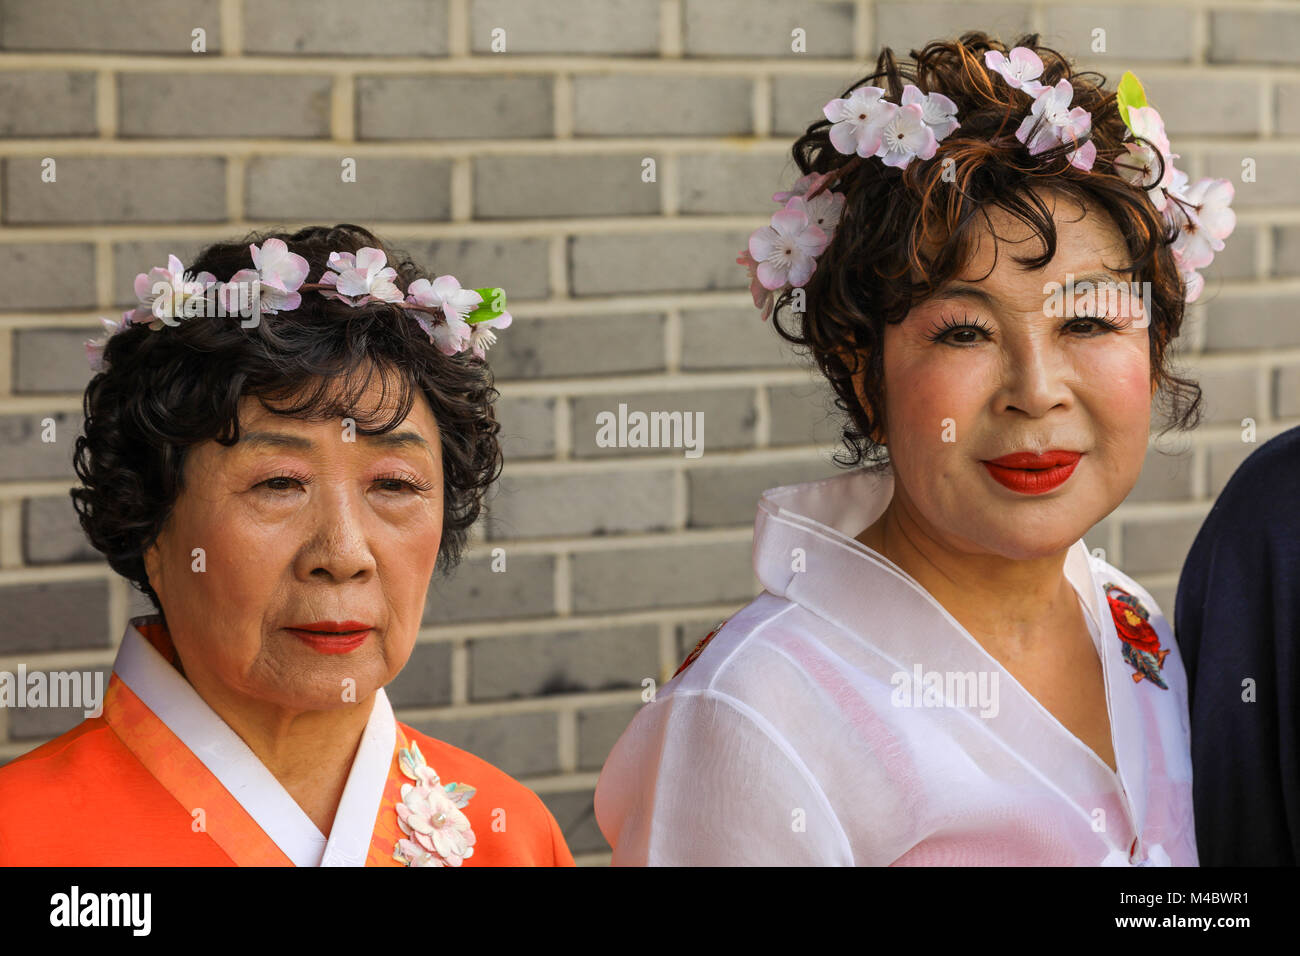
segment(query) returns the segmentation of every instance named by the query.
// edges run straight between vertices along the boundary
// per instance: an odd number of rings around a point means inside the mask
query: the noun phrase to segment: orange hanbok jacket
[[[209,708],[170,663],[175,655],[165,628],[156,616],[131,620],[103,699],[103,713],[0,768],[0,866],[177,866],[406,865],[394,856],[398,841],[413,839],[400,828],[397,805],[403,803],[402,785],[416,783],[403,771],[401,754],[413,755],[412,742],[442,783],[473,787],[475,792],[461,809],[475,838],[470,856],[435,854],[426,861],[468,866],[573,866],[573,860],[554,817],[535,793],[486,761],[396,721],[384,691],[379,690],[330,833],[327,839],[231,729]]]

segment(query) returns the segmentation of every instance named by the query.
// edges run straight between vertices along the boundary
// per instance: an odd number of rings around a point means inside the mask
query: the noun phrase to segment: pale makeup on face
[[[1147,448],[1151,402],[1156,392],[1150,365],[1148,328],[1138,318],[1100,315],[1118,328],[1091,319],[1047,314],[1045,284],[1109,271],[1117,283],[1128,279],[1111,269],[1125,257],[1124,239],[1108,216],[1090,208],[1084,216],[1075,202],[1048,194],[1043,197],[1055,215],[1058,239],[1055,257],[1040,271],[1027,271],[1011,258],[1041,252],[1041,242],[1021,221],[996,208],[989,215],[1000,243],[984,232],[969,264],[945,292],[916,306],[901,324],[886,326],[884,344],[885,435],[895,476],[895,495],[881,518],[860,534],[858,539],[909,572],[974,633],[997,634],[1009,653],[1059,631],[1062,619],[1078,622],[1076,600],[1062,572],[1068,547],[1122,502],[1138,479]],[[982,462],[1019,451],[1043,452],[1051,448],[1083,453],[1068,480],[1047,493],[1029,496],[996,483]],[[979,326],[940,331],[949,323]]]
[[[150,582],[160,598],[184,676],[214,711],[237,732],[326,833],[377,690],[395,677],[408,660],[415,642],[442,535],[443,479],[439,430],[426,400],[419,391],[408,417],[385,436],[349,435],[342,420],[312,422],[267,411],[255,397],[240,400],[240,442],[228,448],[210,440],[188,451],[183,489],[163,531],[145,557]],[[356,621],[373,626],[363,643],[344,653],[323,653],[285,628],[320,621]],[[381,390],[377,380],[363,398],[360,414],[373,411]],[[203,548],[204,570],[195,571],[195,548]]]

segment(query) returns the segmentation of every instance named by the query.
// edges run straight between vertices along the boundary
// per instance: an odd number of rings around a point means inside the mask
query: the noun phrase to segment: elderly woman
[[[572,865],[572,859],[553,817],[536,795],[491,764],[396,721],[383,689],[404,667],[416,642],[432,572],[454,569],[486,489],[501,469],[491,373],[481,360],[496,328],[510,323],[498,290],[469,291],[448,275],[431,282],[407,259],[390,265],[380,240],[359,227],[343,224],[214,245],[200,254],[191,278],[176,259],[136,279],[141,305],[110,326],[108,339],[88,344],[95,375],[85,393],[85,434],[77,442],[75,502],[89,540],[156,606],[158,614],[130,621],[98,716],[0,769],[0,863],[79,865]],[[67,807],[91,799],[98,809],[94,826],[66,826]]]
[[[803,176],[740,259],[752,269],[756,305],[790,305],[797,325],[779,332],[810,351],[848,414],[849,463],[872,465],[822,481],[770,490],[759,501],[753,563],[766,591],[703,640],[670,683],[639,711],[606,762],[595,793],[596,817],[620,864],[921,865],[1195,865],[1186,681],[1168,621],[1147,590],[1086,547],[1081,536],[1122,502],[1136,483],[1146,454],[1152,400],[1166,395],[1179,427],[1194,425],[1200,389],[1169,372],[1168,353],[1209,256],[1232,227],[1227,183],[1203,181],[1189,188],[1137,79],[1126,73],[1117,99],[1030,35],[1011,51],[973,32],[957,42],[930,44],[902,69],[886,47],[874,74],[825,107],[827,122],[810,127],[793,151]]]

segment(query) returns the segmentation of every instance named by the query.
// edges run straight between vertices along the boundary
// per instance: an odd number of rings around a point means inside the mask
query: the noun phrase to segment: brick
[[[575,855],[594,853],[610,853],[611,849],[601,833],[595,818],[593,789],[580,792],[547,792],[539,794],[561,828],[570,852]]]
[[[1293,365],[1273,370],[1272,392],[1273,396],[1274,414],[1277,418],[1290,418],[1300,416],[1300,365]]]
[[[0,446],[6,449],[7,454],[0,456],[0,480],[28,480],[51,479],[73,481],[76,475],[72,467],[72,457],[76,439],[85,423],[80,413],[51,411],[31,414],[0,415]],[[43,420],[52,418],[54,441],[46,442],[41,439],[45,430]]]
[[[1300,14],[1290,10],[1220,10],[1210,9],[1209,14],[1209,45],[1206,58],[1213,63],[1270,63],[1288,65],[1300,64],[1300,48],[1295,41],[1300,34]]]
[[[1290,225],[1280,225],[1273,228],[1273,275],[1278,276],[1300,276],[1300,226]],[[1229,244],[1225,240],[1225,247]]]
[[[422,620],[422,626],[489,619],[501,619],[549,615],[554,612],[554,557],[547,555],[512,555],[507,548],[505,571],[492,572],[490,556],[463,559],[450,580],[439,571],[434,573]]]
[[[603,766],[613,746],[634,717],[641,704],[608,707],[584,708],[577,712],[578,738],[578,769],[583,770],[599,771]]]
[[[642,158],[630,153],[614,156],[485,156],[474,159],[474,216],[478,219],[517,219],[563,217],[594,217],[620,215],[658,215],[661,207],[659,182],[642,182]]]
[[[640,687],[643,678],[658,679],[658,628],[655,624],[603,629],[503,636],[469,641],[470,665],[470,698],[476,701],[496,700],[612,690]]]
[[[490,514],[486,527],[488,540],[517,539],[535,537],[601,535],[665,530],[671,525],[673,508],[673,480],[671,471],[637,470],[556,476],[501,476],[498,494],[491,499]]]
[[[91,561],[97,563],[103,560],[103,555],[91,545],[82,528],[72,502],[68,496],[26,499],[23,503],[23,538],[25,563],[32,565]]]
[[[1258,143],[1246,143],[1229,152],[1222,151],[1206,152],[1204,164],[1204,176],[1228,179],[1235,186],[1232,207],[1236,210],[1259,208],[1271,209],[1279,205],[1300,205],[1300,187],[1294,175],[1295,161],[1294,152],[1269,152],[1256,148]],[[1255,182],[1242,181],[1243,161],[1246,157],[1255,160]]]
[[[1140,520],[1132,518],[1123,524],[1121,532],[1123,562],[1119,569],[1133,577],[1145,573],[1178,572],[1204,519],[1203,515],[1184,517]]]
[[[1217,498],[1237,468],[1267,439],[1258,433],[1255,443],[1242,440],[1215,443],[1208,447],[1208,491],[1211,498]]]
[[[225,161],[217,157],[70,157],[57,158],[57,182],[41,182],[41,157],[19,157],[4,160],[4,219],[5,223],[46,225],[84,223],[215,222],[225,219]]]
[[[75,707],[15,707],[8,710],[8,736],[10,740],[48,739],[58,736],[72,729],[85,720],[87,711],[94,711],[90,701],[82,696],[83,706]],[[58,680],[50,674],[66,674],[72,672],[100,674],[102,682],[97,688],[92,677],[88,686],[79,683],[78,693],[84,691],[93,694],[98,690],[101,695],[107,688],[112,668],[80,666],[66,668],[59,672],[44,670],[48,689],[51,681]],[[16,668],[11,668],[9,672],[17,676]],[[30,668],[27,673],[29,677],[34,672]]]
[[[33,243],[7,245],[0,256],[0,285],[5,291],[0,307],[6,310],[72,309],[91,308],[96,304],[94,246],[89,243]]]
[[[146,72],[120,74],[117,79],[120,110],[118,133],[121,137],[185,138],[190,137],[262,137],[285,139],[330,136],[331,76],[264,74]],[[274,91],[274,106],[268,99],[268,91]]]
[[[841,98],[846,91],[838,78],[819,76],[789,76],[771,84],[771,105],[773,132],[777,135],[795,137],[803,134],[809,126],[825,121],[823,107],[832,99]]]
[[[1150,447],[1145,457],[1141,473],[1135,486],[1125,499],[1129,502],[1162,501],[1178,501],[1191,499],[1193,495],[1193,459],[1190,452],[1174,455]]]
[[[1294,82],[1288,83],[1279,81],[1275,83],[1273,104],[1275,131],[1281,135],[1300,135],[1300,83]]]
[[[8,138],[25,137],[91,136],[97,134],[96,107],[96,77],[90,72],[38,71],[10,71],[0,73],[0,135]]]
[[[1300,346],[1300,322],[1296,322],[1294,298],[1284,295],[1264,295],[1246,299],[1224,296],[1213,299],[1206,304],[1206,351],[1245,350],[1249,351]]]
[[[97,0],[92,5],[80,0],[0,0],[0,23],[4,23],[1,45],[6,50],[124,52],[154,55],[176,54],[191,56],[192,30],[202,27],[206,32],[206,47],[209,53],[220,52],[220,0]]]
[[[108,630],[108,586],[105,580],[62,580],[57,582],[17,584],[0,586],[0,618],[6,622],[0,631],[0,654],[111,647]]]
[[[465,76],[357,76],[355,93],[357,115],[356,134],[360,140],[447,139],[544,139],[554,135],[553,79],[539,75],[499,76],[477,75]]]
[[[555,454],[555,418],[556,398],[504,397],[496,402],[496,416],[502,427],[498,435],[505,463],[517,459],[548,458]],[[501,343],[501,339],[489,354],[490,359],[496,358],[496,349]]]
[[[1119,63],[1131,61],[1191,61],[1194,57],[1192,38],[1193,15],[1171,16],[1168,6],[1131,4],[1072,4],[1068,6],[1045,5],[1045,41],[1048,45],[1083,58],[1089,56]],[[1099,28],[1105,30],[1105,51],[1092,52],[1093,31]],[[1148,87],[1148,102],[1162,104],[1169,101],[1150,96]]]
[[[474,53],[493,53],[493,30],[505,30],[506,54],[558,54],[642,56],[659,54],[659,0],[550,0],[543,4],[521,0],[472,0],[470,11],[471,48]]]
[[[1204,421],[1209,424],[1222,424],[1239,423],[1243,417],[1251,417],[1258,420],[1264,410],[1259,407],[1257,397],[1257,373],[1252,367],[1234,368],[1200,368],[1198,379],[1203,391],[1203,411]]]
[[[747,290],[749,282],[745,269],[734,261],[747,245],[749,232],[721,231],[619,235],[592,235],[576,236],[569,239],[571,290],[575,296],[729,290]]]
[[[357,157],[355,183],[341,180],[346,147],[339,158],[283,156],[263,156],[251,158],[247,165],[245,214],[252,219],[285,220],[317,220],[322,222],[439,221],[449,218],[451,162],[444,160]]]
[[[752,84],[747,78],[722,76],[591,74],[574,76],[574,134],[580,136],[707,136],[746,135],[753,133]]]
[[[364,5],[347,0],[278,0],[273,4],[256,4],[245,0],[243,12],[243,51],[248,54],[340,54],[350,56],[404,56],[435,57],[447,55],[448,16],[446,0],[372,0]]]
[[[496,379],[534,379],[663,371],[665,367],[665,317],[660,314],[603,314],[594,316],[580,315],[520,320],[518,315],[490,354]]]
[[[1216,286],[1224,280],[1253,279],[1256,274],[1256,266],[1259,256],[1259,245],[1263,227],[1238,223],[1225,243],[1224,249],[1216,253],[1210,265],[1199,270],[1208,283]]]
[[[15,394],[63,394],[83,391],[92,374],[86,358],[84,342],[89,339],[102,336],[104,330],[97,324],[81,330],[57,329],[20,329],[13,332],[13,390]]]
[[[819,378],[806,384],[769,387],[770,427],[770,442],[773,446],[814,444],[821,445],[833,444],[840,439],[842,414],[832,406],[834,395],[829,384]]]
[[[773,193],[784,190],[799,177],[797,167],[786,153],[745,154],[723,153],[682,155],[679,162],[679,209],[684,214],[772,214],[780,208],[772,199]]]
[[[1001,3],[928,3],[910,1],[906,2],[877,2],[872,36],[877,47],[889,45],[900,59],[906,58],[912,48],[920,49],[929,41],[937,39],[955,39],[968,30],[981,29],[1005,41],[1008,45],[1021,34],[1030,30],[1030,12],[1027,4]]]
[[[467,287],[504,287],[510,303],[531,299],[544,299],[550,296],[548,265],[548,240],[540,238],[496,239],[456,239],[421,241],[407,238],[399,243],[419,263],[437,274],[453,274]],[[520,323],[514,323],[502,334],[492,353],[492,364],[495,371],[501,356],[497,352],[510,348],[506,343],[517,338]]]
[[[651,455],[698,458],[711,450],[752,447],[755,439],[757,416],[754,391],[749,388],[731,388],[586,396],[573,399],[571,404],[572,444],[573,456],[581,458]],[[602,429],[597,422],[598,415],[607,412],[614,415],[613,436],[616,440],[620,407],[624,403],[627,407],[627,415],[640,411],[648,415],[654,412],[682,413],[680,431],[669,425],[667,441],[680,441],[679,447],[600,447],[595,440]],[[651,422],[646,429],[647,440],[666,440],[662,429],[654,429]],[[687,413],[692,415],[690,422],[691,446],[687,446]]]
[[[807,57],[820,58],[849,57],[853,54],[854,4],[847,2],[811,2],[800,0],[778,4],[755,4],[741,0],[685,0],[683,15],[684,50],[687,56],[706,57]],[[804,52],[794,52],[792,32],[798,27],[804,31]]]
[[[748,305],[738,309],[692,310],[684,311],[681,320],[681,368],[687,371],[727,369],[802,367],[804,363],[776,333],[770,321],[762,323],[759,309]],[[784,311],[781,317],[783,325],[789,326]]]
[[[748,601],[757,593],[753,581],[751,546],[749,541],[623,549],[576,554],[572,556],[573,606],[576,613],[594,613],[663,607],[681,607],[730,601]]]
[[[552,713],[522,713],[490,716],[432,719],[406,722],[415,729],[467,751],[495,766],[511,776],[539,775],[559,771],[557,717]]]
[[[1206,135],[1220,137],[1228,135],[1257,135],[1262,132],[1259,102],[1267,93],[1261,79],[1216,76],[1213,83],[1199,85],[1200,94],[1194,98],[1186,96],[1188,85],[1196,82],[1196,74],[1190,73],[1180,76],[1154,76],[1142,80],[1148,102],[1157,107],[1171,140],[1176,144],[1179,137],[1187,135]],[[1170,18],[1166,9],[1160,21],[1168,26],[1177,21],[1190,30],[1191,17]],[[1128,22],[1127,8],[1116,8]],[[1109,35],[1112,40],[1124,31],[1113,31]],[[1151,51],[1163,50],[1163,45],[1153,45]]]
[[[416,643],[407,663],[400,673],[384,690],[395,708],[444,706],[451,702],[451,645],[444,641]]]
[[[705,528],[753,525],[758,501],[763,492],[772,488],[828,477],[833,471],[824,461],[810,456],[809,460],[755,465],[729,465],[712,468],[692,468],[687,471],[689,506],[688,527]]]

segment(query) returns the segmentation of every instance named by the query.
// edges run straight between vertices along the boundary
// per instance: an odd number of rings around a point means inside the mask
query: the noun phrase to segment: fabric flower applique
[[[337,298],[352,306],[362,305],[372,301],[403,302],[403,293],[395,286],[396,269],[386,266],[386,256],[381,250],[365,246],[355,254],[347,252],[331,252],[328,258],[329,271],[325,272],[319,281],[321,285],[333,287],[334,291],[322,288],[321,294],[327,298]]]
[[[1114,583],[1107,583],[1104,588],[1118,636],[1123,643],[1122,654],[1124,660],[1136,669],[1132,677],[1135,683],[1146,678],[1161,689],[1169,689],[1160,669],[1170,650],[1161,648],[1158,634],[1149,622],[1149,612],[1136,597]]]
[[[400,828],[407,838],[396,841],[392,858],[409,866],[459,866],[473,855],[476,837],[462,809],[476,793],[475,788],[459,783],[442,784],[437,774],[427,764],[415,741],[411,741],[410,748],[401,748],[398,753],[399,765],[404,775],[417,783],[404,783],[399,790],[403,801],[395,806]]]
[[[239,270],[231,278],[231,283],[259,282],[258,298],[260,313],[270,314],[297,309],[302,301],[298,290],[306,280],[310,267],[305,258],[289,251],[286,243],[276,238],[268,238],[261,247],[251,243],[249,247],[255,268]]]

